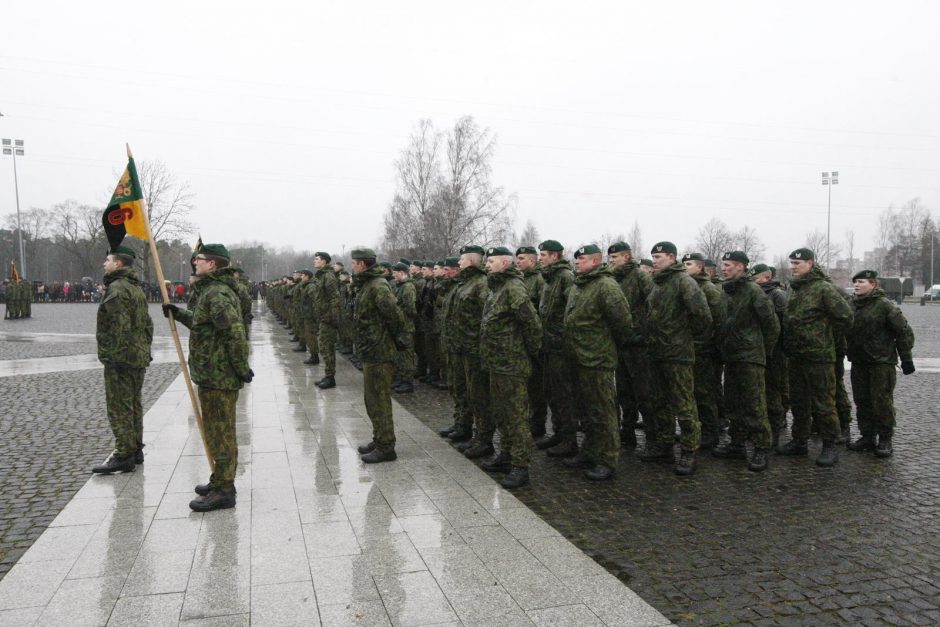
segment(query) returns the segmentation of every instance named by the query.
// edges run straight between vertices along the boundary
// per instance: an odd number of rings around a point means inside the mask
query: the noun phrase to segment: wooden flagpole
[[[215,463],[208,446],[200,406],[192,382],[182,347],[178,331],[171,311],[167,317],[174,341],[181,369],[191,401],[195,417],[211,472],[214,472]],[[150,224],[145,199],[141,198],[141,203],[143,210],[143,217],[146,228],[148,242],[157,277],[163,304],[170,304],[169,297],[164,280],[164,276]],[[133,159],[130,147],[126,143],[128,160]]]

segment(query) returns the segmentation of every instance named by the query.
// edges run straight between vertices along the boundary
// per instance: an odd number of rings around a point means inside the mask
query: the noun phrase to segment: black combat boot
[[[575,440],[568,440],[560,443],[548,449],[546,452],[548,457],[556,457],[565,458],[572,457],[578,454],[579,448]]]
[[[697,468],[696,456],[694,451],[690,451],[682,450],[680,454],[679,460],[674,469],[675,474],[681,476],[688,476],[693,474]]]
[[[305,344],[303,343],[291,350],[294,352],[307,352],[307,348]]]
[[[316,385],[321,389],[328,389],[335,388],[336,384],[334,376],[330,375],[322,378]]]
[[[591,458],[587,456],[582,452],[578,452],[576,455],[563,459],[562,464],[566,467],[576,469],[585,469],[594,467],[596,465]]]
[[[397,459],[397,455],[394,449],[386,451],[379,451],[377,448],[366,454],[361,456],[361,460],[365,463],[369,464],[393,461]]]
[[[436,388],[440,390],[445,391],[449,390],[449,386],[446,380],[439,380],[435,385]]]
[[[869,435],[863,435],[855,441],[848,444],[847,447],[849,450],[858,452],[861,451],[876,450],[876,440],[875,436]]]
[[[218,488],[210,489],[206,495],[193,500],[189,503],[189,507],[194,511],[199,512],[206,512],[219,509],[233,508],[236,504],[236,494],[233,486],[226,488]]]
[[[315,360],[313,356],[311,356],[307,358],[309,359],[304,360],[303,364],[314,365],[315,365],[319,363],[318,359]]]
[[[537,440],[546,434],[546,417],[544,416],[538,417],[532,416],[529,421],[532,437]]]
[[[470,440],[473,436],[473,432],[471,426],[461,425],[448,435],[452,442],[462,442]]]
[[[851,441],[851,427],[848,423],[847,425],[843,426],[841,432],[841,438],[835,443],[839,444],[848,445]]]
[[[816,465],[823,467],[830,467],[835,465],[838,461],[838,452],[835,443],[832,441],[823,442],[822,450],[816,461]]]
[[[137,449],[134,456],[134,460],[135,464],[140,465],[144,464],[144,456],[143,449],[145,445],[144,444],[140,444]]]
[[[477,438],[472,438],[455,444],[454,447],[457,451],[462,453],[474,446],[477,442]]]
[[[443,437],[447,437],[451,435],[458,427],[456,423],[453,425],[439,429],[438,432],[439,436]]]
[[[357,450],[360,455],[363,455],[371,452],[376,449],[376,445],[374,441],[370,441],[369,443],[362,445],[358,446]]]
[[[700,446],[700,450],[710,450],[719,445],[720,439],[718,433],[710,430],[708,431],[703,430],[701,435]]]
[[[297,342],[301,341],[299,337],[295,334],[291,337],[290,342]]]
[[[892,435],[881,435],[875,450],[876,457],[885,458],[893,456]]]
[[[647,442],[645,448],[638,451],[637,456],[642,461],[673,461],[674,457],[673,446],[670,444],[665,444],[654,442]]]
[[[562,437],[560,434],[555,433],[550,436],[544,436],[536,441],[536,445],[537,449],[542,450],[549,449],[563,442]]]
[[[501,486],[507,489],[513,489],[521,487],[529,483],[529,473],[527,467],[521,467],[513,466],[508,475],[500,482]]]
[[[489,472],[508,473],[512,471],[513,467],[511,463],[511,455],[505,451],[501,451],[501,452],[488,461],[482,463],[481,466],[485,471]]]
[[[621,447],[628,448],[632,449],[637,447],[637,440],[635,430],[632,428],[628,428],[620,431]]]
[[[116,472],[133,472],[135,469],[134,453],[121,457],[112,452],[103,464],[93,467],[92,472],[96,474],[110,474]]]
[[[584,471],[584,476],[588,479],[594,481],[601,481],[613,479],[615,473],[614,469],[602,464],[598,464]]]
[[[747,459],[746,448],[744,444],[736,443],[730,440],[721,443],[712,450],[712,454],[714,457],[726,459]]]
[[[393,390],[397,393],[414,393],[414,384],[410,381],[403,381]]]
[[[806,455],[808,452],[807,440],[792,439],[784,445],[777,447],[776,451],[778,455],[787,456],[791,456]]]
[[[755,472],[761,472],[767,469],[769,456],[769,449],[763,448],[755,448],[752,456],[748,464],[748,470]]]
[[[476,459],[491,455],[495,452],[491,442],[478,440],[469,448],[462,453],[469,459]]]
[[[194,487],[195,493],[201,496],[207,496],[211,490],[211,485],[215,475],[210,475],[210,479],[208,483],[204,484],[199,484]],[[237,490],[233,484],[232,489],[235,494],[237,494]]]

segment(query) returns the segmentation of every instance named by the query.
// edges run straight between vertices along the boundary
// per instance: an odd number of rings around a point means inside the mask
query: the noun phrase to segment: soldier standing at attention
[[[115,448],[104,463],[93,468],[93,472],[108,474],[117,471],[132,472],[137,464],[143,464],[143,414],[141,394],[146,369],[152,360],[151,349],[153,333],[153,324],[148,312],[147,302],[133,266],[137,254],[128,247],[120,246],[107,256],[103,264],[105,291],[97,313],[96,335],[99,361],[104,365],[105,392],[108,418],[115,440]]]
[[[527,384],[531,376],[531,362],[536,359],[541,346],[542,330],[538,317],[519,270],[513,267],[512,251],[504,247],[492,247],[487,252],[486,268],[489,293],[483,310],[480,335],[482,367],[488,372],[489,388],[489,406],[500,435],[500,451],[487,465],[488,470],[509,473],[500,484],[509,490],[529,483],[528,467],[531,461],[533,443],[529,425],[529,397]]]
[[[252,302],[249,282],[244,276],[244,271],[239,267],[234,267],[233,271],[238,289],[237,295],[238,295],[243,318],[243,322],[246,333],[246,337],[250,335],[250,326],[253,319],[252,308]]]
[[[640,452],[640,460],[647,461],[662,459],[672,462],[676,421],[681,427],[681,456],[674,470],[680,476],[690,475],[696,471],[695,454],[699,447],[701,432],[694,396],[694,339],[711,332],[711,315],[705,295],[686,271],[684,265],[676,262],[677,248],[672,242],[664,241],[656,244],[651,251],[656,272],[653,277],[654,287],[647,301],[647,319],[646,336],[650,365],[653,414],[653,423],[647,426],[646,449]]]
[[[768,418],[765,390],[765,368],[779,337],[780,325],[771,303],[762,290],[747,273],[748,258],[742,250],[724,253],[722,259],[723,289],[727,310],[727,318],[719,329],[721,352],[724,363],[725,409],[730,421],[730,440],[715,448],[714,455],[721,457],[746,457],[745,439],[751,439],[754,449],[747,469],[757,472],[766,471],[772,439],[772,432]]]
[[[530,379],[528,383],[531,434],[535,438],[540,438],[545,435],[545,428],[547,417],[547,407],[542,383],[543,379],[543,366],[541,360],[538,355],[532,360]],[[522,246],[515,251],[516,267],[522,274],[524,285],[536,312],[537,310],[545,282],[538,264],[537,250],[530,246]]]
[[[355,310],[355,325],[357,349],[363,365],[364,402],[368,416],[373,426],[373,440],[357,448],[364,463],[379,463],[397,460],[391,397],[391,386],[398,351],[405,347],[400,337],[404,321],[388,283],[385,279],[384,268],[376,263],[376,254],[371,248],[354,249],[351,254],[353,275],[353,282],[357,290],[357,298]]]
[[[872,270],[864,270],[853,276],[855,313],[851,330],[848,334],[848,358],[852,362],[851,383],[861,437],[847,446],[854,451],[874,450],[877,457],[890,457],[893,453],[892,440],[895,423],[895,413],[893,398],[896,381],[896,366],[899,356],[903,375],[909,375],[915,372],[912,354],[914,334],[901,310],[878,288],[877,273]]]
[[[423,260],[411,260],[409,267],[409,276],[412,278],[416,296],[416,307],[415,330],[413,343],[416,361],[414,377],[421,381],[426,381],[428,372],[427,356],[425,351],[426,343],[425,334],[426,336],[425,320],[422,312],[424,308],[425,280],[422,273]]]
[[[654,272],[654,268],[653,263],[651,259],[641,259],[639,263],[640,263],[640,269],[646,273],[647,275],[652,276]]]
[[[324,377],[315,384],[321,389],[329,389],[335,387],[337,329],[340,315],[340,304],[338,280],[333,270],[330,266],[331,256],[325,252],[316,252],[314,260],[314,264],[316,269],[313,302],[316,309],[316,317],[318,326],[317,339],[317,345],[324,364]]]
[[[784,320],[784,347],[789,359],[789,377],[793,418],[792,439],[776,451],[782,455],[806,455],[808,451],[807,443],[812,423],[817,425],[823,446],[815,464],[825,467],[833,466],[839,460],[835,444],[842,434],[835,406],[835,364],[836,354],[834,334],[851,326],[853,314],[849,305],[829,279],[815,264],[815,252],[806,248],[798,248],[789,255],[793,277],[790,283],[791,292]]]
[[[618,362],[618,348],[626,345],[633,338],[634,333],[629,304],[608,267],[602,261],[602,253],[597,245],[589,244],[578,249],[575,253],[577,272],[574,284],[568,295],[564,320],[564,339],[567,357],[571,360],[575,379],[576,403],[581,412],[584,436],[580,453],[562,462],[569,468],[585,468],[584,477],[596,481],[610,479],[614,476],[620,452],[619,428],[615,384],[615,373]]]
[[[194,310],[183,310],[172,304],[163,304],[164,316],[172,312],[175,319],[190,329],[189,346],[189,365],[193,381],[197,385],[205,432],[205,437],[215,468],[208,484],[197,485],[195,490],[200,497],[190,502],[190,509],[201,512],[234,507],[236,503],[235,476],[238,454],[236,434],[236,404],[240,390],[245,383],[250,383],[254,375],[248,364],[248,348],[234,274],[229,265],[230,254],[223,244],[204,244],[194,259],[198,279],[192,288],[197,293]]]
[[[786,416],[789,409],[789,401],[786,358],[783,347],[782,332],[771,353],[767,358],[765,385],[768,417],[772,434],[771,448],[778,446],[780,434],[786,429]],[[772,269],[765,264],[759,263],[752,266],[751,273],[756,283],[760,286],[771,302],[782,330],[783,318],[787,304],[787,295],[778,282],[774,279]]]
[[[392,387],[396,393],[414,393],[415,353],[415,332],[418,318],[417,307],[417,292],[414,281],[409,274],[409,266],[402,262],[393,265],[394,289],[397,304],[403,315],[404,325],[401,337],[407,346],[398,353],[398,362],[396,366],[397,383]]]

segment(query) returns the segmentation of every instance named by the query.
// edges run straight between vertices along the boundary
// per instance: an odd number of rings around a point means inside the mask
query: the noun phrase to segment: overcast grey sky
[[[499,136],[493,180],[518,196],[517,230],[532,219],[543,238],[556,238],[572,248],[608,232],[627,232],[638,217],[647,246],[662,238],[688,245],[701,225],[716,215],[735,228],[754,225],[773,256],[801,245],[808,231],[826,226],[826,191],[819,173],[836,169],[842,178],[832,197],[833,239],[854,227],[859,251],[872,247],[877,213],[918,196],[937,215],[940,198],[940,49],[940,3],[932,2],[250,2],[34,2],[5,2],[0,20],[0,136],[23,138],[29,152],[19,163],[22,205],[46,207],[69,198],[94,205],[104,202],[124,161],[124,142],[130,143],[138,160],[158,159],[193,185],[198,210],[193,217],[205,241],[263,240],[274,245],[335,251],[380,241],[384,211],[394,192],[393,162],[418,119],[429,116],[439,128],[468,113]],[[0,215],[15,211],[9,157],[0,160]]]

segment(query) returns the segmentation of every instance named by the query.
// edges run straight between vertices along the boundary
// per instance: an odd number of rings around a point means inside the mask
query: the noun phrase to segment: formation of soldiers
[[[22,278],[12,280],[5,280],[5,319],[22,319],[31,317],[32,291],[30,284]]]

